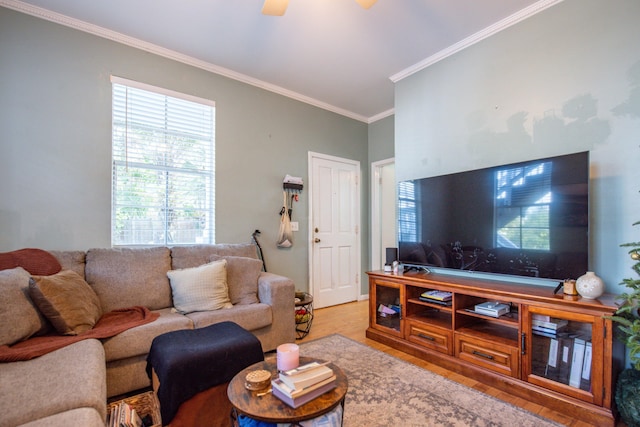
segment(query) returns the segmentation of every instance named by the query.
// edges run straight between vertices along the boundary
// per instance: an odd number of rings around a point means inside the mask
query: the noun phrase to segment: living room
[[[81,249],[110,246],[111,178],[110,75],[121,76],[217,101],[216,242],[246,242],[254,229],[260,229],[270,269],[291,277],[295,283],[306,284],[308,275],[308,200],[305,194],[295,206],[294,217],[299,222],[298,243],[286,252],[275,248],[281,201],[280,182],[285,174],[306,177],[309,150],[360,161],[363,183],[368,183],[370,163],[395,156],[399,179],[415,177],[427,166],[431,174],[479,167],[515,159],[528,159],[578,151],[591,150],[592,204],[591,266],[606,282],[608,291],[619,292],[618,283],[631,266],[619,245],[630,240],[637,201],[637,101],[633,98],[637,85],[638,54],[633,41],[637,39],[634,2],[618,1],[607,7],[600,2],[565,1],[396,83],[395,115],[367,124],[184,64],[2,7],[3,109],[2,179],[7,185],[0,203],[1,251],[31,246],[52,249]],[[361,229],[369,230],[369,195],[365,185],[361,188]],[[369,233],[361,233],[362,272],[369,268]],[[554,119],[565,126],[542,126]],[[368,292],[363,279],[361,294]]]
[[[514,26],[412,74],[396,78],[395,114],[370,123],[343,116],[203,69],[3,7],[0,11],[1,112],[0,179],[5,183],[0,201],[0,252],[26,247],[67,250],[111,247],[111,74],[216,101],[216,241],[223,243],[246,242],[254,230],[259,228],[269,269],[292,279],[304,291],[308,280],[308,197],[304,192],[293,213],[300,226],[293,248],[283,251],[275,247],[282,198],[281,184],[284,174],[306,177],[309,150],[360,161],[362,182],[368,183],[370,163],[395,156],[397,179],[417,178],[426,168],[433,174],[586,150],[591,152],[591,267],[605,281],[608,292],[620,293],[620,281],[631,274],[631,261],[619,244],[636,240],[632,224],[638,220],[640,106],[637,99],[640,82],[640,31],[636,23],[640,8],[636,0],[565,0]],[[370,194],[366,183],[361,192],[361,275],[370,268]],[[361,298],[368,296],[367,281],[361,280]]]

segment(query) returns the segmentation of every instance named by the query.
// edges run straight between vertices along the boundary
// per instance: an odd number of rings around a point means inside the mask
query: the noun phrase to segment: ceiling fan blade
[[[288,6],[289,0],[265,0],[263,5],[262,12],[265,15],[279,16],[283,16]]]
[[[356,1],[362,8],[367,9],[368,9],[375,4],[377,0],[356,0]]]

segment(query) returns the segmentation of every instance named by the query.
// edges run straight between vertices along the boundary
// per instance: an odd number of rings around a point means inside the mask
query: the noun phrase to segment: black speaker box
[[[386,248],[386,264],[392,264],[393,262],[398,260],[398,248],[393,247],[391,248]]]

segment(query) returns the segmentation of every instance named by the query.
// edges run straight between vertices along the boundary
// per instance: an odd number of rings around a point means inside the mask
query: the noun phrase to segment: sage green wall
[[[640,2],[636,0],[566,0],[542,12],[401,81],[396,84],[395,127],[395,151],[397,178],[402,180],[586,150],[591,150],[590,251],[590,268],[604,279],[610,292],[619,293],[621,278],[635,276],[630,269],[632,263],[620,243],[638,241],[639,229],[631,225],[640,219],[640,147],[640,24]]]
[[[394,157],[394,116],[392,115],[374,122],[369,125],[368,138],[368,153],[369,163],[388,159]]]
[[[371,172],[371,163],[382,160],[385,160],[394,157],[394,116],[392,115],[374,122],[369,125],[368,150],[369,162],[367,166],[370,174]],[[362,284],[362,294],[368,294],[368,281],[364,280]],[[369,233],[366,249],[371,253],[371,233]],[[367,183],[368,193],[372,195],[371,180],[370,177]],[[369,209],[369,220],[371,225],[371,209]],[[386,226],[396,227],[395,224],[390,224]],[[371,269],[371,260],[368,268]]]
[[[247,242],[255,229],[261,230],[260,242],[264,250],[268,270],[291,277],[299,289],[307,290],[308,282],[308,192],[304,191],[293,209],[293,219],[301,224],[292,249],[282,250],[275,247],[282,201],[282,180],[286,173],[307,179],[307,158],[310,151],[357,160],[361,163],[363,182],[368,182],[367,145],[368,125],[261,89],[143,51],[0,7],[0,240],[0,252],[29,246],[50,249],[82,249],[110,246],[111,166],[111,93],[110,74],[214,100],[216,104],[216,241],[223,243]],[[362,186],[362,231],[368,230],[368,191]],[[367,232],[363,232],[362,271],[368,267]]]

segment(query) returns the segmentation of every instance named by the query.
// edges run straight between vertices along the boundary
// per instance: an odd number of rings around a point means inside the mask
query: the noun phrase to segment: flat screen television
[[[492,275],[514,276],[559,281],[569,278],[576,279],[588,270],[589,233],[589,152],[576,153],[481,169],[398,182],[398,260],[408,268],[444,269],[443,272],[469,274],[480,272]]]

